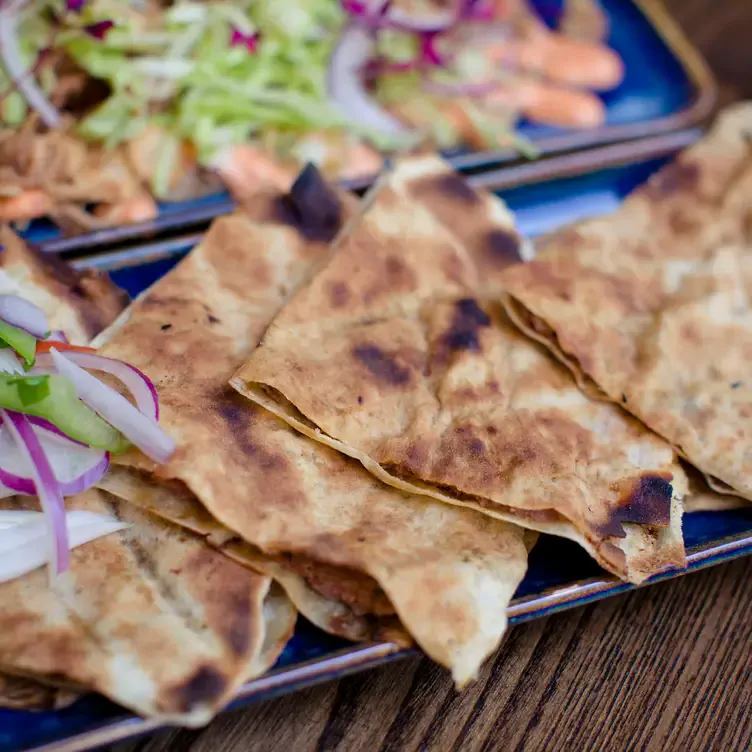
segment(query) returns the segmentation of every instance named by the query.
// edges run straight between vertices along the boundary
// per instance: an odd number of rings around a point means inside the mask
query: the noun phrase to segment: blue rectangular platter
[[[609,43],[624,59],[626,75],[623,83],[616,89],[603,95],[607,110],[607,124],[602,128],[584,131],[568,131],[521,122],[519,132],[536,144],[543,156],[575,150],[589,150],[598,145],[652,138],[693,128],[709,114],[715,100],[715,89],[712,77],[704,63],[663,8],[660,0],[600,0],[608,16],[611,29]],[[48,250],[62,252],[83,242],[90,248],[125,239],[143,237],[197,223],[227,211],[232,202],[228,195],[220,193],[198,200],[161,206],[161,217],[151,222],[94,232],[52,244]],[[486,170],[520,161],[510,150],[475,152],[457,150],[447,156],[456,168],[466,171]],[[49,222],[33,222],[24,234],[32,243],[44,243],[60,238],[59,231]],[[549,25],[555,26],[562,10],[563,0],[531,0],[532,4]],[[516,182],[537,180],[544,159],[524,164],[525,170],[517,173]],[[344,186],[350,188],[366,187],[370,179]]]
[[[100,697],[86,696],[65,710],[50,712],[0,711],[0,752],[39,750],[62,752],[89,749],[155,730],[161,724],[136,718]],[[625,195],[666,162],[660,158],[588,174],[498,192],[516,213],[521,231],[532,237],[548,232],[566,223],[613,210]],[[531,554],[529,571],[509,609],[510,625],[630,590],[634,586],[618,582],[602,571],[578,545],[566,540],[543,536]],[[244,686],[233,707],[288,692],[410,655],[390,644],[354,645],[321,632],[300,618],[295,635],[271,673]],[[684,528],[690,571],[752,552],[752,504],[749,510],[686,514]],[[190,236],[175,240],[169,248],[164,243],[76,260],[77,266],[109,269],[115,281],[134,295],[154,282],[184,256],[201,236]],[[677,576],[684,572],[668,572],[653,578],[651,582]]]

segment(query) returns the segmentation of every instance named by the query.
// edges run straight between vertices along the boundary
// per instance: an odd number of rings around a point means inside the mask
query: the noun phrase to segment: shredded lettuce
[[[24,60],[30,68],[49,44],[66,53],[79,67],[110,85],[110,96],[77,125],[80,136],[112,147],[127,140],[157,121],[170,127],[170,139],[155,172],[155,193],[164,196],[181,139],[192,143],[201,162],[209,163],[218,152],[269,131],[303,131],[351,127],[326,97],[326,69],[333,46],[346,17],[336,0],[297,0],[288,4],[273,0],[229,0],[212,4],[181,0],[162,10],[151,0],[87,0],[78,12],[67,12],[63,0],[33,0],[26,5],[18,26]],[[0,91],[12,91],[1,100],[0,115],[3,124],[18,125],[27,116],[26,104],[0,69]],[[245,35],[259,33],[261,42],[256,53],[230,43],[234,29]],[[103,21],[113,21],[114,27],[100,40],[85,33],[85,29]]]
[[[383,136],[348,121],[327,95],[327,69],[334,47],[347,18],[338,0],[225,0],[213,3],[179,0],[166,7],[154,0],[87,0],[74,11],[67,11],[65,0],[29,0],[17,24],[23,53],[31,67],[42,51],[51,46],[66,53],[80,68],[109,85],[110,95],[76,125],[79,136],[111,148],[136,137],[149,126],[159,125],[167,135],[152,177],[156,196],[167,196],[182,142],[191,144],[200,163],[206,165],[233,146],[250,142],[294,145],[288,135],[325,131],[360,137],[383,149],[402,149],[413,137]],[[378,76],[376,94],[384,104],[411,108],[441,147],[456,142],[456,129],[422,89],[422,78],[408,71]],[[378,39],[378,57],[398,66],[420,58],[421,38],[398,30],[383,30]],[[457,57],[457,66],[433,70],[437,80],[455,81],[483,71],[482,55],[471,50]],[[0,124],[18,125],[28,114],[24,99],[14,91],[0,100]],[[232,44],[233,34],[258,35],[258,45]],[[114,26],[100,39],[86,32],[93,27],[108,21]],[[47,71],[42,86],[47,93],[55,89],[54,73]],[[0,92],[13,88],[0,67]]]
[[[50,31],[45,22],[26,9],[18,26],[18,44],[22,62],[26,69],[31,70],[49,41]],[[29,113],[29,108],[22,94],[14,90],[11,80],[0,64],[0,95],[0,115],[0,124],[15,126],[21,125]],[[48,80],[42,83],[43,90],[48,94],[54,87],[55,81]]]

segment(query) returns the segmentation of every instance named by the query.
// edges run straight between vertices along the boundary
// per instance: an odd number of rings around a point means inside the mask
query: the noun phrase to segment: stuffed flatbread
[[[521,327],[551,349],[576,375],[584,389],[621,405],[668,441],[706,476],[714,489],[752,499],[752,431],[749,420],[749,366],[752,361],[752,315],[749,298],[752,282],[749,224],[752,183],[752,107],[740,104],[723,114],[709,136],[638,189],[615,214],[555,233],[542,244],[535,262],[515,270],[509,277],[507,306]]]
[[[567,373],[538,347],[517,333],[494,300],[500,296],[512,261],[520,259],[520,239],[497,200],[476,195],[464,184],[465,203],[476,210],[472,239],[465,245],[456,241],[454,225],[428,186],[458,181],[445,167],[436,170],[437,159],[405,160],[374,191],[374,196],[358,222],[341,234],[329,262],[278,315],[259,347],[232,381],[235,387],[307,435],[359,460],[383,481],[406,491],[421,493],[534,529],[572,538],[586,547],[607,569],[636,582],[663,568],[684,565],[680,499],[684,489],[683,473],[669,447],[615,407],[585,399]]]
[[[114,516],[130,524],[128,528],[77,548],[72,554],[71,593],[63,593],[50,587],[47,572],[41,569],[0,586],[0,625],[3,635],[0,664],[15,673],[54,680],[60,676],[101,693],[139,713],[187,725],[205,724],[230,698],[256,665],[264,666],[264,602],[272,581],[241,566],[207,546],[203,539],[94,489],[67,500],[67,509],[81,509]],[[5,499],[2,508],[35,508],[37,500]]]
[[[301,610],[329,631],[361,639],[394,626],[395,615],[428,654],[451,669],[459,686],[474,676],[482,660],[496,647],[506,625],[505,609],[526,569],[527,549],[534,537],[517,527],[397,491],[376,481],[356,462],[299,434],[273,415],[243,398],[227,382],[254,347],[281,306],[329,252],[327,243],[339,229],[349,209],[309,170],[289,195],[269,201],[267,223],[259,225],[242,214],[217,220],[198,249],[136,302],[119,324],[103,336],[101,353],[138,365],[155,381],[161,397],[160,423],[177,439],[180,447],[168,465],[156,467],[139,454],[121,455],[106,487],[137,504],[151,504],[149,497],[168,490],[193,496],[217,521],[253,546],[250,555],[263,555],[258,566],[273,572]],[[307,215],[299,193],[316,197],[317,210]],[[178,513],[196,526],[194,513]],[[330,196],[326,208],[320,205],[324,194]],[[262,203],[254,202],[257,218]]]

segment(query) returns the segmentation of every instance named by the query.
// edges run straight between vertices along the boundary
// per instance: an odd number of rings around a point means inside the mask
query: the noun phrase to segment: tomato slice
[[[70,351],[86,353],[94,353],[98,352],[94,348],[83,346],[73,345],[58,341],[51,341],[38,341],[36,347],[36,353],[37,355],[49,352],[52,347],[61,352],[64,351]]]

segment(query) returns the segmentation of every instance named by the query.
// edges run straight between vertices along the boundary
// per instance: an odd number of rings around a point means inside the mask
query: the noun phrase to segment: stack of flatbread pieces
[[[341,233],[325,266],[279,313],[262,342],[232,380],[237,389],[306,435],[359,461],[386,484],[531,529],[567,537],[581,543],[604,567],[636,583],[665,567],[681,567],[685,562],[681,522],[685,478],[670,447],[617,407],[582,395],[568,372],[512,325],[498,302],[514,263],[524,255],[508,214],[495,197],[477,195],[434,156],[403,161],[379,183],[359,218]],[[476,216],[484,214],[493,220],[481,226]]]
[[[231,556],[277,578],[301,612],[324,630],[353,639],[388,638],[406,645],[413,637],[430,656],[451,669],[459,686],[474,676],[483,659],[496,647],[506,626],[506,608],[526,570],[527,553],[536,536],[516,526],[385,486],[352,459],[305,436],[269,412],[242,397],[227,383],[253,350],[278,311],[329,253],[329,243],[358,207],[330,190],[312,170],[302,174],[289,196],[258,197],[246,214],[219,219],[189,257],[136,301],[121,320],[100,338],[101,353],[137,365],[153,380],[160,395],[160,424],[177,439],[179,448],[168,464],[157,467],[136,452],[113,458],[116,465],[100,485],[109,492],[199,532]],[[398,260],[393,271],[397,276],[408,271]],[[373,277],[376,287],[386,281]]]
[[[79,691],[96,690],[139,713],[193,725],[205,722],[227,702],[241,683],[271,667],[294,629],[297,611],[269,577],[252,572],[208,546],[205,540],[96,489],[66,500],[68,508],[102,513],[122,519],[129,527],[72,551],[72,592],[66,596],[51,588],[44,568],[0,585],[0,669],[8,675],[0,678],[0,704],[13,707],[54,707],[71,701]],[[125,302],[124,294],[102,276],[91,273],[79,274],[34,254],[6,230],[0,259],[0,292],[19,294],[36,302],[46,311],[52,328],[65,330],[73,340],[82,343],[117,316]],[[38,499],[1,499],[1,509],[38,509]]]
[[[231,699],[241,683],[271,667],[292,633],[296,614],[287,597],[271,589],[271,580],[239,565],[207,545],[204,540],[101,491],[93,490],[67,500],[68,509],[81,509],[111,515],[129,524],[128,529],[91,542],[73,551],[71,573],[75,589],[74,597],[63,597],[50,587],[47,573],[43,568],[0,586],[0,627],[4,631],[0,649],[0,666],[8,672],[55,683],[62,678],[82,688],[93,689],[144,715],[186,725],[204,724]],[[272,644],[264,645],[266,616],[274,627]],[[17,508],[19,504],[3,500],[2,508]],[[21,508],[38,508],[36,498]]]
[[[686,498],[698,508],[722,508],[752,496],[746,375],[752,352],[749,196],[752,191],[752,108],[737,108],[723,117],[712,135],[630,198],[617,214],[554,234],[533,256],[501,200],[476,192],[433,155],[397,161],[361,203],[328,187],[314,169],[304,170],[289,194],[261,193],[234,215],[216,220],[198,248],[124,311],[122,298],[104,279],[53,271],[9,235],[0,270],[0,290],[29,296],[78,342],[92,341],[103,355],[126,361],[147,373],[160,394],[160,423],[179,445],[169,463],[157,466],[136,450],[115,457],[99,487],[69,500],[69,508],[104,512],[126,521],[130,527],[73,551],[74,598],[52,592],[42,569],[0,586],[0,669],[6,704],[55,706],[80,689],[95,689],[140,713],[186,724],[203,723],[227,702],[241,683],[271,667],[292,632],[298,610],[323,630],[353,640],[386,639],[402,647],[414,641],[464,685],[498,644],[506,626],[506,609],[526,571],[528,553],[540,531],[578,541],[603,567],[631,583],[686,563],[681,525]],[[17,498],[0,501],[4,508],[27,508],[37,502]],[[53,693],[23,676],[63,688]]]
[[[584,390],[621,405],[674,446],[678,453],[700,470],[714,490],[752,500],[752,382],[749,373],[752,356],[752,273],[750,196],[752,192],[752,105],[734,106],[722,115],[711,134],[633,194],[616,214],[555,233],[542,246],[535,262],[510,272],[507,308],[523,330],[549,348],[575,375]],[[726,504],[716,497],[715,507]],[[707,506],[715,506],[706,493]]]

